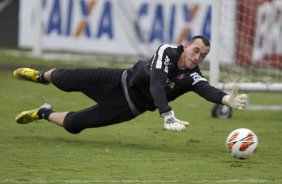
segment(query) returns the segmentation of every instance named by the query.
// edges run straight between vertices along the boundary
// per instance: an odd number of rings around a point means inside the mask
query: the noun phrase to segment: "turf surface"
[[[0,183],[25,183],[29,184],[74,183],[282,183],[282,148],[281,144],[282,116],[281,111],[234,111],[232,119],[224,120],[210,118],[211,104],[194,94],[190,92],[170,104],[175,111],[178,118],[190,121],[191,126],[182,132],[176,132],[164,130],[162,121],[157,112],[148,112],[131,121],[107,127],[86,130],[77,135],[68,134],[64,129],[43,120],[27,125],[17,125],[13,117],[20,111],[34,108],[45,102],[51,103],[56,111],[74,111],[90,106],[94,103],[86,97],[79,93],[67,93],[60,91],[51,85],[47,86],[18,80],[13,78],[11,72],[13,65],[8,70],[1,70],[0,75],[1,86],[0,93],[1,104],[0,109],[0,156],[1,160],[0,169]],[[242,127],[249,128],[255,132],[259,139],[259,147],[257,153],[248,160],[238,160],[231,157],[225,148],[225,139],[232,130]],[[258,93],[252,95],[252,100],[259,103],[270,104],[282,104],[282,95],[275,93]]]

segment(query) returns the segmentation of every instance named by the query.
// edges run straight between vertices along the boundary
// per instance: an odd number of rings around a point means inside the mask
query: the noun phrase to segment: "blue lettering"
[[[147,4],[143,4],[140,9],[139,9],[137,18],[134,22],[134,27],[137,38],[140,42],[144,42],[145,40],[144,35],[143,37],[142,31],[139,25],[140,20],[142,16],[147,14],[148,10],[148,4],[146,3]]]
[[[106,1],[105,5],[104,6],[104,11],[103,11],[101,19],[99,25],[99,29],[97,35],[98,39],[99,38],[103,35],[101,34],[107,34],[111,39],[113,38],[112,23],[112,22],[111,5],[109,1]]]
[[[186,23],[190,22],[191,21],[190,12],[190,8],[186,5],[184,6],[183,7],[184,19]],[[190,31],[186,38],[186,40],[190,40],[192,37],[192,29],[190,29]]]
[[[157,39],[159,39],[162,44],[164,41],[164,32],[163,34],[164,26],[163,9],[163,7],[159,4],[158,6],[157,4],[156,11],[152,27],[152,30],[149,41],[152,42]]]
[[[60,1],[61,0],[54,0],[54,3],[51,11],[51,15],[48,23],[47,34],[49,34],[53,31],[57,31],[60,36],[62,32],[61,24],[62,20],[61,14]]]
[[[210,40],[211,36],[210,33],[211,35],[210,31],[211,33],[211,9],[212,11],[211,6],[209,6],[206,14],[203,27],[202,32],[203,35]]]
[[[87,17],[89,14],[86,2],[83,0],[80,1],[81,12],[83,17]],[[87,23],[89,22],[86,22],[86,26],[84,30],[84,32],[87,37],[91,37],[91,33],[89,24]]]
[[[188,8],[186,3],[184,6],[183,4],[183,13],[185,22],[189,22],[190,20],[190,13],[189,6]]]
[[[176,7],[174,4],[171,9],[170,19],[169,28],[169,43],[172,43],[173,39],[174,31],[175,21]]]
[[[71,32],[71,28],[72,24],[71,25],[72,21],[71,23],[72,17],[73,4],[73,0],[69,0],[67,15],[67,26],[66,30],[65,35],[69,36]]]

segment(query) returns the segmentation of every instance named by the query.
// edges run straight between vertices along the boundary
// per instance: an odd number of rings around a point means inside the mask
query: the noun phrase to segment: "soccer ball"
[[[233,157],[240,159],[246,159],[250,157],[256,152],[258,145],[258,139],[255,133],[252,131],[248,129],[244,128],[240,128],[231,132],[228,136],[226,140],[226,147],[227,149]]]

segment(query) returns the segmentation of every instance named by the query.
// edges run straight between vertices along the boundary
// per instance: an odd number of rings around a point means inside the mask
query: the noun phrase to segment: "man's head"
[[[208,39],[202,36],[194,36],[189,42],[183,45],[184,49],[184,51],[182,55],[182,58],[184,61],[185,68],[192,69],[196,67],[201,63],[202,63],[206,56],[209,52],[210,48],[210,43]]]

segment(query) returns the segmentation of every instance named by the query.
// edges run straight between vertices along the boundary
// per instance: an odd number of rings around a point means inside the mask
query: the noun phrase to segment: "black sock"
[[[47,108],[43,108],[39,110],[37,114],[39,117],[39,119],[43,119],[50,120],[48,119],[50,114],[55,111],[52,110]]]
[[[38,81],[41,83],[45,84],[49,84],[50,82],[45,79],[44,74],[46,72],[41,72],[39,75]]]

